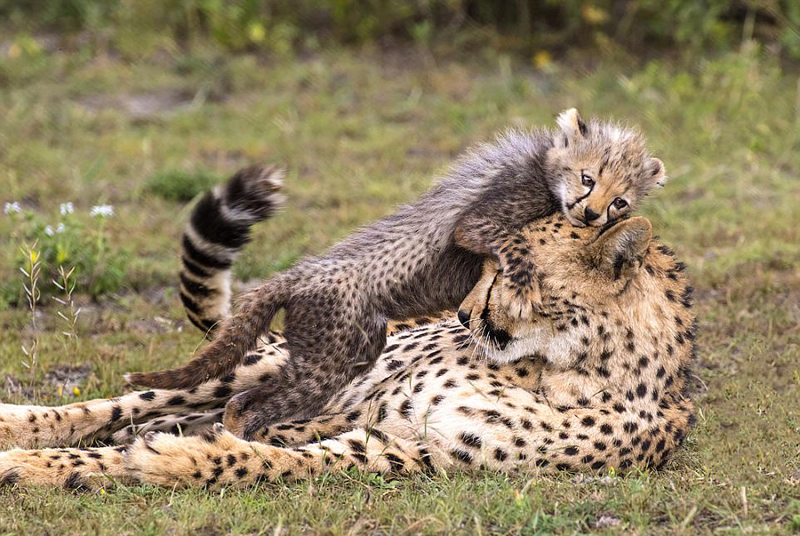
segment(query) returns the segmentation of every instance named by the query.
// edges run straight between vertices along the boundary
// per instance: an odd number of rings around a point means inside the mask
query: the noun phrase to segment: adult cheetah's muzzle
[[[491,291],[487,299],[487,304],[480,316],[482,322],[481,331],[483,336],[491,346],[495,346],[499,350],[505,350],[508,344],[511,340],[511,335],[506,331],[495,326],[491,320],[489,313],[490,309],[489,308],[488,301],[491,297]]]
[[[511,340],[511,336],[507,332],[503,330],[488,330],[487,336],[492,343],[496,345],[499,350],[505,350],[508,344]]]
[[[470,313],[466,311],[460,310],[457,313],[457,317],[459,321],[464,328],[469,329],[470,317]]]
[[[511,335],[505,330],[497,328],[492,325],[491,321],[488,319],[484,319],[483,334],[486,339],[490,344],[500,350],[505,350],[508,344],[511,340]]]

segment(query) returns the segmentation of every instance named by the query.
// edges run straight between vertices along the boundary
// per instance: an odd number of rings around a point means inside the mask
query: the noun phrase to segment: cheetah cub
[[[559,115],[556,130],[508,131],[491,143],[479,145],[457,160],[448,173],[417,201],[347,237],[321,256],[307,258],[242,297],[238,312],[221,323],[212,341],[191,362],[180,368],[161,372],[129,374],[128,379],[134,384],[162,388],[190,388],[210,379],[223,377],[236,367],[282,308],[285,312],[285,338],[292,359],[285,364],[275,382],[238,395],[228,404],[225,425],[245,439],[269,423],[317,415],[331,396],[355,377],[370,370],[386,344],[387,320],[411,318],[457,307],[479,280],[484,257],[495,257],[502,272],[503,306],[522,319],[541,302],[536,266],[505,247],[511,237],[530,221],[560,212],[575,226],[603,226],[629,214],[652,188],[665,182],[664,165],[647,151],[641,133],[608,121],[583,121],[574,108]],[[199,232],[187,234],[205,254],[212,269],[215,254],[226,249],[216,240]],[[248,189],[238,185],[236,191],[221,195],[233,205]],[[228,210],[221,218],[229,222],[248,215]],[[259,180],[269,182],[269,177],[255,173]]]

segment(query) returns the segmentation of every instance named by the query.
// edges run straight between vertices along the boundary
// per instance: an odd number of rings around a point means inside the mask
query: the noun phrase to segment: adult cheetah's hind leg
[[[224,414],[224,408],[219,408],[210,411],[181,414],[166,415],[145,423],[129,425],[113,434],[113,440],[115,444],[131,444],[138,438],[149,432],[163,432],[175,435],[198,435],[209,431],[214,424],[221,422]]]
[[[287,360],[287,353],[282,350],[283,337],[274,333],[267,333],[261,338],[259,348],[246,356],[244,362],[225,378],[211,380],[190,391],[178,390],[155,390],[132,392],[110,399],[98,399],[61,406],[22,406],[7,404],[0,405],[0,447],[11,445],[24,448],[66,446],[111,440],[114,433],[132,424],[140,424],[165,415],[182,414],[220,408],[234,395],[271,380]]]
[[[358,427],[370,427],[374,416],[364,415],[360,412],[324,414],[311,419],[300,419],[291,421],[275,423],[267,426],[253,433],[252,440],[277,446],[296,446],[326,440]]]

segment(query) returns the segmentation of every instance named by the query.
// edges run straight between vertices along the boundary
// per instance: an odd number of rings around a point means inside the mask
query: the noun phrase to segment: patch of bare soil
[[[40,403],[42,394],[49,397],[56,392],[61,396],[72,396],[75,388],[79,388],[86,383],[91,374],[91,367],[87,364],[79,365],[55,365],[49,368],[45,375],[44,382],[27,382],[9,374],[4,376],[0,381],[1,388],[0,395],[0,400],[8,398],[20,398],[25,401]]]
[[[182,331],[185,324],[181,321],[174,321],[160,316],[156,316],[152,318],[127,321],[124,326],[133,333],[142,336],[147,335],[173,333]]]
[[[33,400],[35,393],[34,389],[26,385],[20,380],[14,376],[9,374],[4,376],[3,383],[3,387],[6,397],[19,396],[26,398],[24,399]]]
[[[91,373],[91,369],[89,365],[83,364],[81,365],[55,365],[45,374],[45,380],[49,383],[55,386],[62,386],[65,392],[71,392],[74,387],[79,387],[84,383]]]
[[[87,96],[78,100],[78,104],[85,109],[93,112],[97,112],[112,109],[121,109],[130,117],[136,120],[150,120],[167,118],[190,108],[195,100],[196,94],[184,90],[174,89],[166,89],[162,90],[135,94],[100,94]]]

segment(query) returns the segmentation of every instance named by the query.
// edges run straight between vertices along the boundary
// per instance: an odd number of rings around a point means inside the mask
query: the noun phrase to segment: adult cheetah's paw
[[[218,424],[213,427],[212,431],[201,436],[177,436],[166,433],[150,432],[139,438],[128,450],[125,457],[126,470],[138,481],[168,487],[185,487],[193,485],[200,485],[212,488],[221,486],[220,478],[226,470],[232,470],[234,465],[230,457],[231,453],[241,450],[246,443],[226,431]],[[239,459],[234,456],[234,463]]]
[[[75,491],[94,491],[105,487],[114,482],[105,475],[97,472],[90,466],[74,466],[75,460],[68,459],[68,455],[64,454],[64,461],[51,459],[59,454],[46,451],[16,449],[0,453],[0,485],[25,487],[42,486],[58,487]]]

